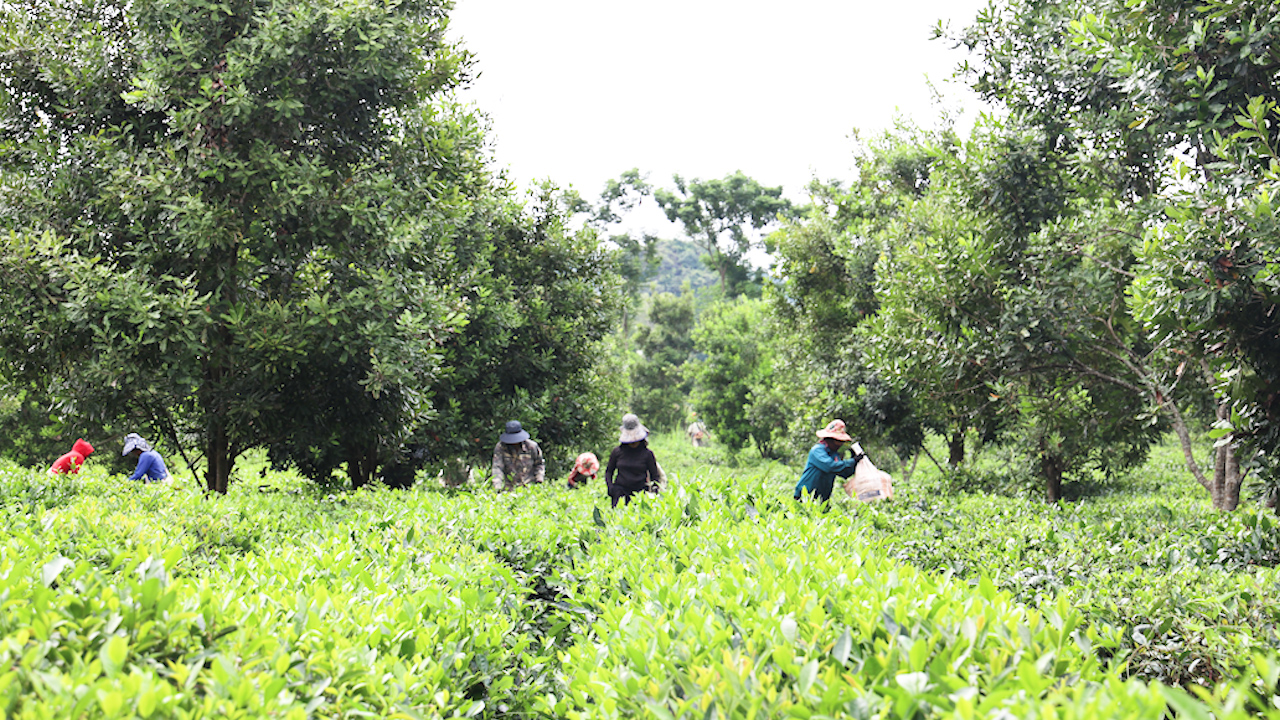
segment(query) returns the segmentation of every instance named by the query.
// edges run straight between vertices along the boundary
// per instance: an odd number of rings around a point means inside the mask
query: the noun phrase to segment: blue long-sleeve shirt
[[[825,443],[819,442],[810,450],[805,468],[795,490],[796,497],[800,497],[803,490],[807,490],[821,500],[826,501],[830,498],[836,476],[847,478],[853,474],[860,456],[856,456],[847,460],[842,460],[837,453],[832,452]]]
[[[136,469],[129,479],[138,480],[145,477],[150,481],[159,481],[169,476],[166,465],[159,453],[153,450],[149,450],[141,453]]]

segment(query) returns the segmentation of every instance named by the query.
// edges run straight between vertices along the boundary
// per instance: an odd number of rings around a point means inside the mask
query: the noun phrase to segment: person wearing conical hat
[[[653,452],[647,446],[648,431],[635,414],[624,414],[619,437],[619,444],[611,453],[606,467],[605,480],[612,507],[616,507],[619,500],[624,500],[628,505],[632,496],[643,491],[652,491],[661,485],[662,474]]]
[[[796,486],[794,496],[796,500],[802,500],[805,492],[824,502],[829,501],[834,485],[835,476],[846,478],[853,474],[858,463],[865,455],[857,443],[852,444],[853,457],[847,460],[841,459],[840,450],[845,443],[852,442],[852,438],[847,434],[845,423],[839,419],[835,419],[822,429],[815,432],[820,441],[810,450],[805,468]]]
[[[57,459],[48,470],[50,475],[65,474],[76,474],[88,456],[94,452],[92,445],[82,438],[75,441],[71,450]]]
[[[542,483],[545,479],[545,460],[540,448],[518,421],[514,420],[507,422],[493,453],[492,472],[492,480],[495,490],[506,491],[533,483]]]

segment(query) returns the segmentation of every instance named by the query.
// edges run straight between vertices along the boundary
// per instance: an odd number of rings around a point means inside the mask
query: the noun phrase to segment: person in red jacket
[[[76,474],[85,461],[86,457],[94,452],[94,448],[88,442],[81,438],[76,440],[71,451],[58,458],[48,470],[48,474]]]

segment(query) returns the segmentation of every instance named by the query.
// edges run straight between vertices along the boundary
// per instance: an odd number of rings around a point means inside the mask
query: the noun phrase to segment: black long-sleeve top
[[[657,479],[660,472],[653,452],[646,447],[634,447],[630,445],[619,445],[613,449],[609,457],[605,474],[606,486],[612,491],[615,485],[622,491],[631,492],[644,489],[650,477]]]

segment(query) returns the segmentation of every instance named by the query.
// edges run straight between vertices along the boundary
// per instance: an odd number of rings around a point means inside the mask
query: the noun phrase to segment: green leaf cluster
[[[448,3],[422,0],[389,3],[272,1],[91,3],[40,0],[34,8],[5,5],[0,143],[0,293],[12,307],[0,324],[6,378],[58,396],[64,415],[90,427],[138,428],[202,459],[209,489],[225,493],[236,458],[250,448],[267,447],[274,462],[328,483],[340,468],[357,487],[396,467],[410,480],[424,457],[444,460],[480,454],[480,440],[508,417],[520,417],[569,453],[618,401],[608,389],[577,394],[573,389],[610,387],[594,355],[619,306],[614,269],[589,232],[571,232],[550,188],[524,204],[487,168],[483,119],[450,96],[469,68],[469,55],[445,40]]]
[[[0,474],[0,505],[10,534],[0,548],[0,575],[11,606],[0,625],[0,700],[11,717],[77,714],[130,717],[395,715],[440,717],[542,714],[564,717],[823,716],[966,717],[1053,712],[1060,717],[1156,716],[1174,709],[1224,718],[1272,717],[1278,666],[1263,652],[1274,616],[1276,526],[1255,514],[1219,515],[1185,489],[1162,505],[1143,495],[1063,512],[1000,498],[966,498],[941,508],[930,485],[903,486],[898,500],[874,507],[838,501],[833,509],[793,504],[773,470],[723,472],[669,461],[674,435],[655,439],[671,479],[671,491],[610,512],[598,491],[542,486],[507,495],[426,489],[396,493],[374,488],[333,496],[288,476],[197,502],[191,488],[122,484],[91,466],[78,476],[57,479],[7,466]],[[1184,691],[1149,680],[1179,666],[1209,685]],[[1223,680],[1161,655],[1179,652],[1212,660]]]

